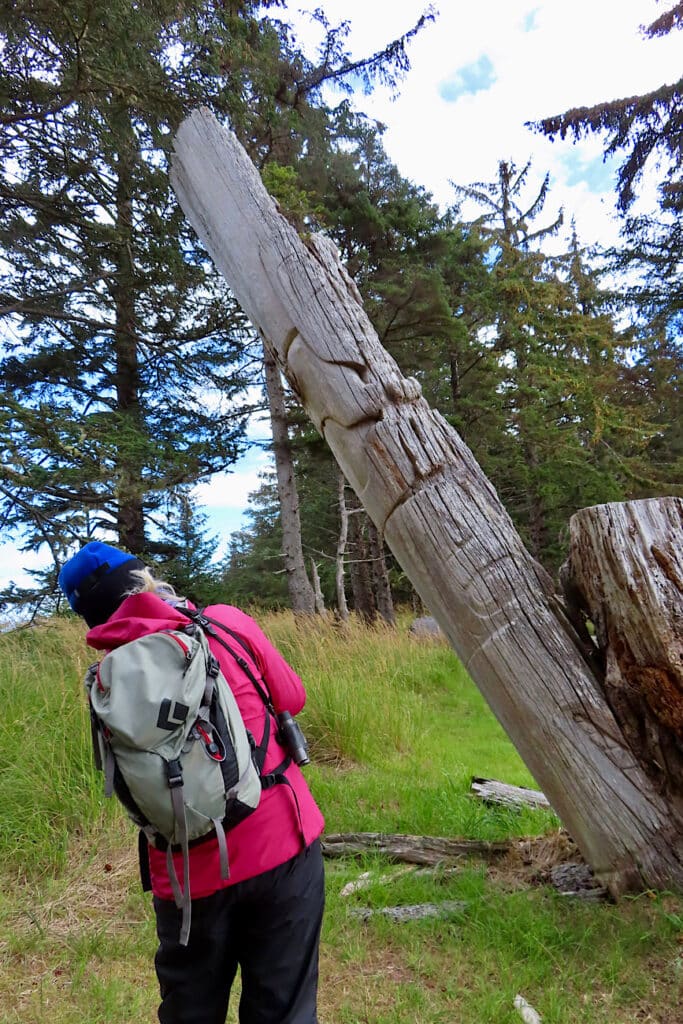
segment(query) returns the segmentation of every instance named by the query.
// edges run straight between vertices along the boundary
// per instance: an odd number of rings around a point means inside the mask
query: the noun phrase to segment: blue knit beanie
[[[61,568],[58,579],[59,586],[68,599],[71,609],[82,616],[90,627],[101,624],[106,621],[137,583],[133,572],[144,568],[144,563],[132,555],[102,542],[95,541],[87,544]]]

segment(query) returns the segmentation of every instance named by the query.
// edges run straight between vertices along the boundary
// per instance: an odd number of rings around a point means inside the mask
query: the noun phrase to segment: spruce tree
[[[622,275],[627,311],[639,340],[636,346],[638,362],[657,360],[657,352],[662,354],[663,364],[659,371],[653,364],[650,373],[666,378],[671,357],[679,360],[678,385],[680,389],[680,342],[683,320],[681,269],[683,262],[683,133],[681,129],[683,114],[683,78],[644,94],[601,102],[590,107],[575,108],[530,125],[550,137],[579,139],[590,132],[604,139],[604,155],[619,159],[617,175],[618,207],[623,216],[622,244],[611,253],[613,270]],[[646,40],[683,30],[683,3],[668,3],[656,20],[642,30]],[[658,201],[655,209],[637,209],[641,184],[645,175],[658,184]],[[672,405],[669,412],[668,437],[676,435],[676,417],[681,411]],[[680,449],[671,453],[669,479],[676,479],[676,460],[680,458]],[[660,448],[657,460],[661,468],[666,460]]]
[[[194,240],[167,182],[165,156],[169,135],[183,113],[183,99],[173,64],[173,48],[182,33],[174,3],[45,3],[3,4],[0,9],[4,70],[0,110],[0,189],[3,199],[0,234],[3,333],[1,414],[5,427],[3,510],[6,525],[25,526],[61,550],[72,540],[110,529],[126,549],[145,556],[154,548],[145,521],[172,488],[195,481],[233,460],[238,452],[242,421],[233,399],[245,383],[241,367],[244,318]]]
[[[220,539],[208,529],[208,515],[201,509],[188,486],[183,486],[168,494],[164,508],[160,510],[164,519],[159,524],[159,532],[164,541],[157,546],[155,565],[159,577],[171,583],[178,594],[187,597],[200,606],[222,599],[218,589],[218,556]]]
[[[546,175],[537,191],[528,192],[529,164],[521,168],[501,161],[495,181],[457,188],[458,195],[478,202],[484,210],[472,225],[488,243],[489,284],[484,323],[476,331],[490,368],[490,389],[487,413],[463,433],[517,525],[533,555],[553,569],[563,556],[568,518],[578,507],[623,498],[628,492],[626,467],[648,436],[642,415],[624,395],[621,383],[628,352],[628,340],[620,337],[609,311],[610,297],[604,294],[574,231],[568,252],[550,257],[543,250],[548,238],[556,235],[562,223],[562,213],[542,221],[550,183]]]
[[[1,420],[5,429],[1,512],[5,528],[28,531],[32,543],[48,541],[58,561],[69,543],[108,530],[131,552],[152,556],[158,541],[147,525],[169,491],[205,477],[233,460],[239,451],[243,412],[233,401],[246,382],[251,331],[181,215],[167,180],[167,156],[173,131],[189,108],[203,102],[232,124],[258,165],[301,159],[316,135],[323,150],[330,145],[321,91],[325,83],[356,75],[393,82],[406,70],[406,42],[432,14],[426,13],[412,32],[361,62],[351,60],[344,47],[348,26],[332,29],[321,17],[326,34],[319,62],[305,60],[289,27],[276,16],[280,2],[139,2],[26,2],[0,4],[4,73],[0,89],[0,252],[0,310],[3,317]]]

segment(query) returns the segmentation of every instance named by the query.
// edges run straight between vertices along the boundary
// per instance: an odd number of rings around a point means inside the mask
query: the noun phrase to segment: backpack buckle
[[[178,759],[165,762],[165,767],[168,785],[170,789],[182,787],[183,783],[182,765]]]

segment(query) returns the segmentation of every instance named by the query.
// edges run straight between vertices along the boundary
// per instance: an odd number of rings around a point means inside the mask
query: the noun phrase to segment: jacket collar
[[[105,623],[90,630],[86,636],[86,643],[97,650],[110,650],[144,636],[167,629],[180,630],[189,623],[187,617],[156,594],[145,592],[127,596]],[[188,602],[188,607],[194,609],[193,605]]]

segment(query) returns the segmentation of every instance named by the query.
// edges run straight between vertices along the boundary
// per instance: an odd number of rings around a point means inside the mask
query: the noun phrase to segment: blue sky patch
[[[537,17],[539,12],[539,8],[534,8],[525,15],[522,21],[522,32],[528,33],[537,29]]]
[[[439,95],[447,102],[456,102],[462,95],[471,95],[488,90],[497,79],[492,62],[487,55],[483,55],[476,61],[457,69],[452,76],[439,85]]]
[[[584,183],[590,192],[601,193],[614,190],[615,186],[615,175],[616,161],[613,157],[604,162],[602,155],[589,159],[584,159],[577,151],[572,151],[561,158],[566,170],[566,186],[573,186]]]

